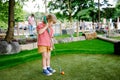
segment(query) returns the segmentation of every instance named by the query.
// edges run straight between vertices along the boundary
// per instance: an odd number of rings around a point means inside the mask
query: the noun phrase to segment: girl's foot
[[[47,75],[48,76],[52,75],[52,73],[46,69],[43,69],[43,74]]]
[[[47,70],[51,73],[55,73],[57,71],[55,70],[50,67],[48,67]]]

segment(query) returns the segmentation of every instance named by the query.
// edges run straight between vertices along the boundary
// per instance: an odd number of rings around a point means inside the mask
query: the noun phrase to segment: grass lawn
[[[74,52],[77,53],[92,53],[96,54],[94,53],[107,54],[112,54],[114,51],[114,47],[112,43],[107,42],[97,39],[93,39],[95,40],[88,40],[75,42],[69,43],[56,44],[55,47],[56,47],[56,51],[64,52],[65,54],[65,52],[68,53]]]
[[[75,53],[79,53],[77,54],[82,53],[86,53],[91,54],[89,53],[95,54],[99,54],[97,53],[102,54],[113,54],[114,50],[113,48],[113,44],[111,43],[96,39],[92,40],[90,40],[80,41],[68,43],[57,44],[55,45],[56,49],[55,49],[58,55],[59,54],[64,54]],[[21,51],[20,53],[11,55],[1,55],[0,58],[0,69],[2,69],[13,66],[19,64],[29,61],[37,59],[39,59],[42,57],[37,53],[37,49],[33,49],[35,50],[25,51]]]
[[[45,77],[41,72],[41,57],[38,53],[37,55],[37,49],[32,50],[28,51],[21,51],[20,53],[12,55],[1,55],[0,58],[0,80],[119,80],[120,78],[120,72],[119,74],[120,68],[120,57],[116,55],[113,54],[114,49],[112,43],[107,42],[97,39],[93,39],[95,40],[88,40],[75,42],[58,44],[55,45],[56,49],[56,56],[53,51],[52,54],[52,66],[58,71],[54,75],[49,77]],[[59,62],[59,64],[65,72],[65,75],[60,75],[59,73],[58,66],[57,66]],[[57,60],[58,58],[59,60],[59,61]]]
[[[51,61],[52,61],[51,65],[58,71],[52,75],[48,77],[43,75],[41,72],[42,71],[41,66],[41,59],[28,62],[21,64],[18,65],[13,67],[1,70],[0,71],[0,80],[120,80],[120,56],[118,56],[110,54],[77,54],[73,53],[75,54],[70,53],[72,54],[63,54],[55,56],[52,56]],[[61,75],[59,72],[59,69],[57,65],[61,66],[62,69],[65,73],[65,75]]]

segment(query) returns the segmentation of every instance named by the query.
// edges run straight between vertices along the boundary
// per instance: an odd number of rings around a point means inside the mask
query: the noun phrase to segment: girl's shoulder
[[[43,22],[39,22],[37,26],[38,27],[44,27],[45,25]]]
[[[39,22],[38,25],[44,25],[44,23],[43,22]]]

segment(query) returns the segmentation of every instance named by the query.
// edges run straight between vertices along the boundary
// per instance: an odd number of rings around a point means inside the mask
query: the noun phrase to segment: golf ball
[[[64,75],[64,71],[62,71],[61,74]]]

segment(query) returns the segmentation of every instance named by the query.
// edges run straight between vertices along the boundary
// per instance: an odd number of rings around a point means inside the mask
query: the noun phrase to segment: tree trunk
[[[72,15],[70,11],[69,15],[70,13],[69,18],[71,24],[72,22]]]
[[[100,29],[100,0],[98,0],[98,26]]]
[[[69,10],[70,16],[70,21],[72,24],[72,15],[71,4],[71,0],[69,0],[69,8],[70,12]]]
[[[44,1],[45,7],[45,12],[47,15],[47,0]]]
[[[13,40],[14,34],[14,22],[15,24],[14,19],[14,12],[15,0],[9,0],[9,15],[8,24],[8,28],[5,39],[8,43],[9,42],[12,40]]]
[[[70,24],[70,29],[72,26],[72,15],[71,4],[71,0],[68,0],[68,8],[69,12],[68,10],[69,14],[69,18]]]

